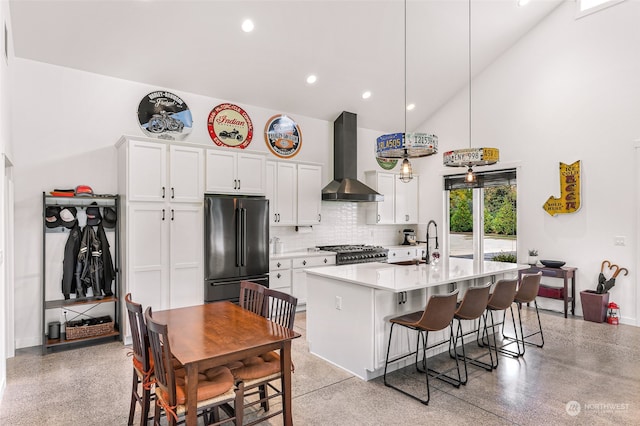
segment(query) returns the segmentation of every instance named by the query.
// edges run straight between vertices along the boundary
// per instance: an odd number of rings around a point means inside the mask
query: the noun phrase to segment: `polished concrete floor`
[[[516,359],[501,356],[498,369],[490,372],[470,366],[468,384],[457,389],[444,383],[432,381],[431,401],[427,407],[385,386],[381,379],[365,382],[309,354],[305,337],[305,313],[297,315],[296,328],[303,336],[294,341],[293,408],[294,423],[301,425],[327,425],[488,424],[550,425],[569,424],[587,425],[606,424],[625,425],[640,424],[640,328],[622,325],[617,326],[588,322],[579,317],[564,319],[560,314],[542,312],[542,320],[546,343],[544,348],[527,347],[525,357]],[[117,342],[94,346],[42,355],[39,348],[20,350],[15,357],[7,361],[7,386],[0,407],[0,425],[126,425],[128,413],[131,367],[130,349]],[[423,378],[415,375],[411,367],[395,373],[393,379],[426,396]],[[527,325],[533,324],[535,313],[527,310],[524,316]],[[282,425],[280,417],[264,424]],[[435,362],[451,362],[446,356]],[[261,412],[247,415],[252,419]]]

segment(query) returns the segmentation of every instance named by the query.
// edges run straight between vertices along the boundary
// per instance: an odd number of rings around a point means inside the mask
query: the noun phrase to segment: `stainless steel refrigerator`
[[[205,302],[210,302],[223,300],[238,301],[241,280],[250,280],[268,287],[269,255],[269,201],[262,197],[247,197],[216,195],[205,195],[205,239]]]

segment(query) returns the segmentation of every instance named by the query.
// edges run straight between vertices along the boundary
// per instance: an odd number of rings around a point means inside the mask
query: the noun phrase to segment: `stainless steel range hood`
[[[334,180],[322,189],[322,201],[377,202],[383,201],[384,197],[366,185],[357,180],[357,118],[356,114],[348,112],[344,112],[334,121]]]

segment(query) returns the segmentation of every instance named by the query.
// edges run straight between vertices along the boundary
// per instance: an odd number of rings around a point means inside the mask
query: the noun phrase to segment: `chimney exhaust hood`
[[[357,180],[357,118],[356,114],[348,112],[344,112],[334,121],[334,180],[322,189],[322,201],[377,202],[383,201],[384,197],[366,185]]]

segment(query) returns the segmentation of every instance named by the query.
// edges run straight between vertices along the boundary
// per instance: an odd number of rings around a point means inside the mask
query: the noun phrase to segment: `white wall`
[[[609,298],[620,305],[623,323],[639,324],[636,260],[637,246],[635,185],[634,142],[640,135],[640,56],[637,51],[640,44],[640,2],[629,1],[575,21],[575,3],[566,2],[472,82],[472,146],[495,146],[501,151],[501,163],[521,163],[518,179],[518,253],[520,262],[526,261],[527,248],[538,248],[541,259],[560,259],[577,268],[577,291],[595,288],[602,260],[607,259],[632,271],[628,277],[619,276]],[[419,128],[424,131],[436,133],[440,138],[440,152],[468,146],[468,92],[464,90]],[[582,161],[582,205],[579,212],[551,217],[541,207],[549,196],[559,196],[558,162],[572,163],[577,160]],[[436,188],[430,188],[430,203],[422,202],[423,212],[442,217],[442,200]],[[423,163],[420,172],[440,181],[443,170],[439,157],[437,168]],[[543,298],[539,303],[549,308],[561,310],[561,303]],[[614,236],[625,236],[625,247],[614,246]],[[576,303],[577,311],[581,312],[579,294]]]
[[[12,105],[15,152],[15,237],[15,329],[16,348],[40,345],[41,304],[42,194],[56,188],[72,188],[79,184],[89,184],[96,193],[113,193],[117,192],[115,143],[122,134],[143,135],[137,123],[136,110],[141,99],[156,87],[18,58],[14,60],[15,78],[13,85],[16,95]],[[352,203],[323,203],[323,224],[315,227],[312,234],[299,234],[291,227],[272,229],[271,234],[280,236],[290,250],[319,244],[373,242],[398,243],[397,227],[371,227],[364,224],[364,206]],[[333,123],[297,115],[286,111],[276,111],[240,104],[250,116],[254,125],[254,137],[247,150],[269,152],[263,138],[263,128],[268,119],[275,114],[288,113],[299,123],[303,137],[302,149],[292,160],[323,163],[323,182],[328,183],[333,177]],[[185,141],[216,148],[208,134],[206,120],[210,111],[223,100],[171,90],[188,103],[194,119],[194,129]],[[359,165],[360,174],[376,166],[372,145],[380,132],[359,129],[360,144],[369,145],[369,153]],[[270,154],[269,159],[278,159]]]

